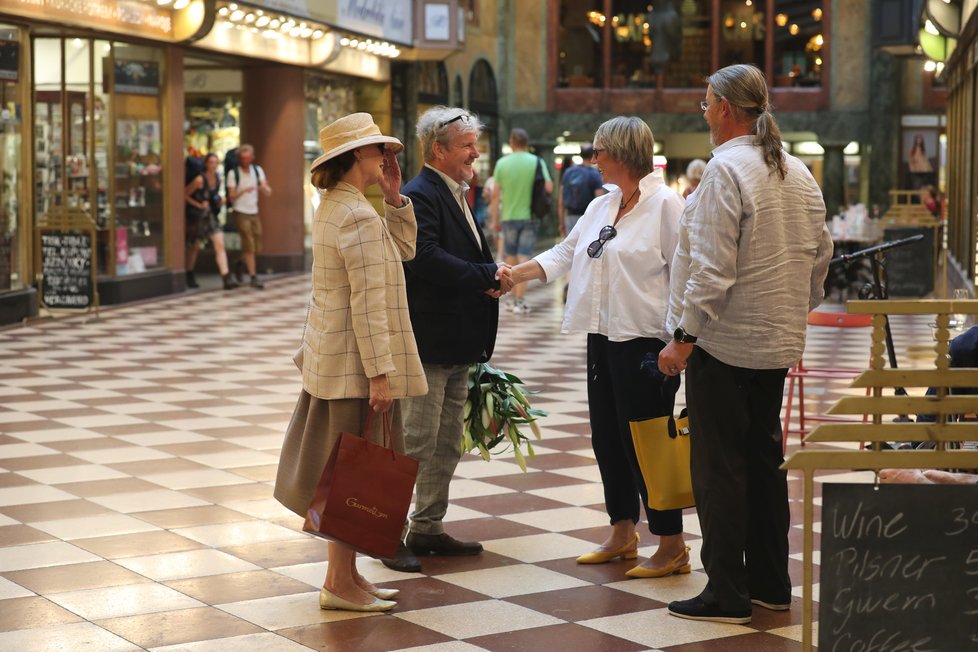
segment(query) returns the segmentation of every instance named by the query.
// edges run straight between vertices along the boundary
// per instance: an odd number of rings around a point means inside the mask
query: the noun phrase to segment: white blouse
[[[682,197],[666,185],[661,170],[657,169],[639,181],[640,196],[635,206],[621,218],[616,226],[617,236],[605,242],[600,258],[590,258],[587,253],[588,246],[597,239],[602,228],[613,224],[623,197],[620,189],[612,185],[606,186],[609,192],[593,200],[570,234],[560,243],[535,258],[545,272],[545,281],[549,283],[569,272],[569,287],[562,329],[563,333],[582,332],[606,335],[611,341],[625,341],[641,337],[651,337],[667,340],[672,339],[665,326],[669,295],[671,261],[678,243],[679,222],[684,206]]]

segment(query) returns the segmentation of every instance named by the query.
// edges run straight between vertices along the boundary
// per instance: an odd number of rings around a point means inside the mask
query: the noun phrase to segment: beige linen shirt
[[[769,169],[752,135],[731,139],[715,149],[701,181],[686,206],[680,224],[679,244],[673,260],[668,325],[670,331],[681,325],[706,352],[728,365],[756,369],[789,368],[800,359],[805,345],[808,312],[819,305],[824,297],[823,284],[834,248],[827,224],[821,190],[802,161],[785,153],[788,171],[785,180]]]
[[[369,378],[387,373],[392,396],[398,398],[426,394],[427,386],[409,317],[402,261],[414,258],[417,225],[410,199],[403,197],[405,205],[397,209],[385,203],[385,217],[381,217],[363,195],[352,185],[341,182],[323,194],[313,222],[313,242],[312,291],[303,341],[303,387],[308,393],[321,399],[364,398],[369,396]]]

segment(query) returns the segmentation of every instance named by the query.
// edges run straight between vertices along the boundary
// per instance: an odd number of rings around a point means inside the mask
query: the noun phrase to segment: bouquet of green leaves
[[[520,445],[526,444],[526,455],[532,458],[534,453],[530,439],[518,427],[528,424],[537,440],[541,437],[539,428],[535,422],[537,418],[548,415],[545,411],[532,408],[527,398],[528,391],[522,389],[523,383],[518,377],[495,368],[485,363],[479,363],[471,368],[468,381],[468,394],[464,409],[464,425],[462,439],[463,452],[477,450],[486,461],[490,460],[490,452],[502,444],[504,452],[512,444],[517,464],[526,472],[526,460]]]

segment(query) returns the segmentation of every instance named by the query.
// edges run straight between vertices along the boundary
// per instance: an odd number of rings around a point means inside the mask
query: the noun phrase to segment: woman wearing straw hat
[[[402,262],[414,257],[417,226],[411,201],[399,193],[401,174],[395,155],[404,148],[396,138],[382,135],[369,113],[356,113],[338,120],[320,130],[320,140],[324,153],[312,165],[311,180],[323,196],[314,218],[312,286],[301,351],[303,388],[284,441],[273,495],[290,510],[304,517],[328,458],[341,432],[361,433],[369,411],[390,413],[393,444],[400,453],[404,450],[399,399],[426,394],[427,386],[409,317]],[[355,550],[337,542],[328,542],[328,570],[319,599],[321,608],[357,611],[385,611],[395,606],[396,589],[378,589],[357,572]],[[384,215],[380,216],[364,196],[366,188],[378,183],[384,197]],[[383,443],[383,419],[373,419],[371,431],[364,434],[376,443]]]

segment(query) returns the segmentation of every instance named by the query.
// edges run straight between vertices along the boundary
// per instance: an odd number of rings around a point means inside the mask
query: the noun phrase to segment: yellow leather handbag
[[[690,432],[685,408],[677,420],[670,416],[629,422],[635,451],[648,493],[649,508],[659,510],[680,509],[694,506],[690,469]]]

